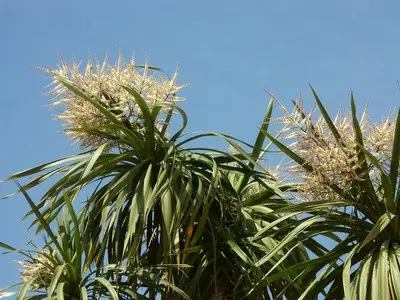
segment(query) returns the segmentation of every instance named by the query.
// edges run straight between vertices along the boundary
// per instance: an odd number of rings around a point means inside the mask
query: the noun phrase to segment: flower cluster
[[[21,279],[26,282],[33,280],[31,286],[33,290],[37,290],[41,288],[49,286],[53,277],[56,266],[55,267],[54,261],[51,260],[52,254],[47,251],[38,252],[36,256],[32,256],[28,259],[23,261],[17,261],[23,267],[20,271]]]
[[[120,55],[114,67],[110,65],[107,58],[101,64],[97,62],[93,64],[90,57],[83,72],[81,70],[81,65],[75,62],[71,65],[62,60],[59,68],[44,70],[51,75],[52,83],[52,88],[48,94],[54,97],[54,105],[63,105],[64,109],[56,118],[65,121],[66,133],[70,135],[74,141],[79,142],[82,148],[95,148],[108,139],[98,131],[103,131],[110,122],[107,117],[103,114],[89,102],[68,89],[62,82],[67,82],[109,110],[120,121],[141,122],[142,113],[134,98],[124,87],[132,88],[144,98],[150,110],[157,105],[161,105],[165,110],[183,99],[175,94],[184,87],[177,84],[177,72],[170,79],[155,68],[150,67],[147,63],[143,66],[138,66],[133,59],[127,64]]]
[[[334,135],[323,117],[314,118],[314,110],[306,115],[300,102],[296,102],[294,112],[286,114],[282,120],[286,128],[282,132],[285,139],[290,141],[289,148],[305,160],[306,164],[311,167],[312,171],[298,165],[292,166],[289,170],[304,182],[301,189],[302,195],[308,199],[333,199],[342,197],[331,188],[334,186],[347,193],[364,180],[366,174],[361,173],[363,163],[367,163],[370,176],[377,190],[380,183],[378,170],[367,160],[360,159],[360,149],[355,137],[352,118],[350,114],[343,115],[340,109],[333,122],[340,137],[339,139]],[[395,123],[391,114],[379,124],[374,123],[367,115],[367,111],[365,109],[360,120],[360,127],[363,137],[364,148],[377,158],[383,167],[389,168],[395,128]]]

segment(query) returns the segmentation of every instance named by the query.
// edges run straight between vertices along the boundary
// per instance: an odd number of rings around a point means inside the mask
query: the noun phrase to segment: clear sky
[[[134,51],[137,62],[143,63],[147,57],[150,63],[172,73],[179,64],[181,82],[191,84],[181,93],[187,99],[183,106],[190,117],[188,131],[217,131],[231,134],[248,141],[253,141],[268,101],[267,89],[289,107],[292,99],[302,95],[306,103],[312,101],[307,83],[312,84],[332,112],[340,105],[349,107],[349,93],[353,90],[360,109],[367,101],[371,115],[378,119],[400,103],[400,93],[397,81],[400,77],[400,3],[396,1],[349,0],[323,1],[235,1],[108,1],[0,0],[0,102],[1,153],[0,160],[0,180],[13,173],[76,152],[66,137],[60,133],[61,123],[51,120],[55,111],[43,106],[51,102],[43,94],[48,83],[44,74],[30,66],[56,67],[59,53],[67,59],[86,60],[89,51],[102,59],[108,50],[113,60],[121,49],[127,60]],[[27,210],[27,206],[21,197],[0,201],[0,241],[22,248],[31,236],[24,233],[28,222],[21,223],[20,219]],[[12,260],[21,258],[12,254],[0,257],[0,287],[18,281],[18,267]],[[0,195],[8,194],[16,188],[12,183],[0,183]],[[43,188],[31,193],[35,199],[41,195]]]

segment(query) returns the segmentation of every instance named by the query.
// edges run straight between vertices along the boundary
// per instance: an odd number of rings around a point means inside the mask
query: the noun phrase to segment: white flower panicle
[[[295,165],[288,169],[305,184],[301,186],[301,194],[308,199],[335,199],[341,197],[330,187],[336,186],[347,193],[365,178],[361,171],[363,163],[367,163],[370,176],[374,185],[379,186],[379,174],[374,166],[367,161],[361,161],[358,144],[355,137],[352,118],[350,114],[343,115],[340,109],[333,122],[341,139],[338,141],[322,116],[313,121],[314,110],[306,116],[300,102],[296,102],[294,112],[290,114],[286,112],[286,116],[282,119],[285,126],[283,139],[290,140],[289,148],[305,160],[306,164],[312,167],[312,172],[307,171],[303,166]],[[390,168],[391,153],[395,129],[395,122],[391,113],[381,124],[374,123],[367,115],[366,109],[361,116],[360,127],[363,137],[364,147],[379,160],[384,167]]]
[[[147,63],[143,66],[138,66],[133,59],[127,64],[120,55],[115,65],[111,66],[106,58],[102,64],[97,62],[93,64],[90,57],[83,72],[81,70],[81,64],[74,62],[70,65],[62,59],[60,68],[45,70],[51,75],[52,83],[52,88],[48,94],[54,97],[53,105],[63,105],[64,109],[56,118],[65,122],[66,131],[75,141],[80,143],[82,148],[95,148],[107,140],[105,136],[100,134],[100,130],[105,131],[105,126],[111,122],[100,111],[87,101],[69,90],[61,81],[67,82],[109,110],[117,119],[122,120],[141,123],[142,113],[133,96],[123,88],[131,87],[144,98],[150,110],[157,105],[161,105],[164,112],[183,99],[175,94],[185,86],[177,84],[177,72],[170,78],[153,68]]]
[[[53,277],[56,266],[55,266],[53,261],[49,259],[52,255],[50,252],[43,250],[40,252],[38,252],[36,256],[32,256],[28,259],[23,261],[16,261],[23,267],[20,271],[20,275],[22,280],[26,282],[33,280],[31,287],[33,290],[37,290],[41,288],[45,288],[49,286]]]

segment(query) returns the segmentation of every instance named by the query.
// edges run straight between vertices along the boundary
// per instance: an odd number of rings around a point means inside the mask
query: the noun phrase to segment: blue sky
[[[252,141],[262,120],[268,99],[265,88],[289,107],[292,99],[302,96],[307,105],[312,100],[307,83],[312,84],[332,112],[340,105],[349,107],[349,94],[352,89],[360,108],[368,101],[370,114],[377,119],[388,112],[390,107],[399,105],[400,93],[397,81],[400,77],[400,4],[396,1],[316,1],[113,1],[56,1],[0,0],[0,82],[1,100],[0,119],[1,137],[0,180],[19,170],[77,152],[62,132],[61,123],[52,120],[55,111],[43,106],[51,102],[43,94],[48,83],[46,75],[30,66],[56,67],[61,53],[67,60],[85,60],[89,52],[101,59],[108,52],[113,60],[121,49],[127,60],[134,51],[137,62],[144,62],[147,57],[150,63],[172,73],[179,64],[181,82],[191,84],[181,94],[188,99],[183,105],[189,117],[188,131],[217,131],[231,134],[248,141]],[[23,248],[31,234],[24,234],[27,224],[19,221],[28,208],[21,196],[0,201],[0,241]],[[12,260],[19,256],[0,256],[0,287],[18,281],[18,267]],[[10,183],[0,183],[0,195],[8,194],[16,188]],[[31,193],[33,197],[40,197],[43,188]]]

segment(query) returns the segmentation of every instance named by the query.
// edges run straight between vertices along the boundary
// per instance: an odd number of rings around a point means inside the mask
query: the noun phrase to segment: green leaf
[[[258,267],[266,263],[280,251],[285,247],[288,247],[294,238],[301,232],[311,225],[321,219],[320,218],[319,216],[316,216],[304,221],[292,231],[281,240],[274,249],[273,248],[270,252],[255,263],[255,266]]]
[[[298,247],[295,245],[284,254],[278,261],[274,263],[272,268],[255,284],[253,285],[247,293],[243,295],[243,298],[250,296],[253,293],[259,289],[264,289],[264,288],[268,283],[268,277],[277,267],[278,269],[281,264],[284,264],[287,258],[292,252],[294,250]],[[235,287],[235,290],[238,286],[238,283]]]
[[[339,145],[340,145],[343,143],[341,137],[329,115],[312,86],[310,85],[309,85],[312,91],[314,97],[320,110],[322,115],[330,130],[334,136]]]
[[[165,279],[161,279],[160,278],[159,283],[167,287],[168,288],[170,288],[180,296],[184,299],[189,300],[191,300],[191,298],[181,289],[168,281],[164,280]]]
[[[375,262],[375,258],[373,254],[369,253],[368,255],[364,260],[358,271],[359,273],[359,277],[358,294],[360,298],[360,300],[366,300],[370,299],[369,292],[371,289],[370,285],[370,281],[372,276],[372,267]]]
[[[5,298],[7,298],[11,296],[13,296],[18,292],[0,292],[0,299]]]
[[[260,230],[253,236],[251,240],[254,241],[255,241],[264,237],[265,237],[266,233],[272,229],[275,226],[282,222],[286,221],[286,220],[295,216],[299,214],[297,213],[292,213],[281,217],[275,220],[269,224],[262,228],[262,230]]]
[[[80,294],[81,300],[88,300],[88,295],[86,287],[82,286],[80,289]]]
[[[351,203],[345,201],[339,200],[312,200],[314,201],[303,202],[290,205],[280,208],[276,209],[270,213],[273,214],[277,214],[295,212],[299,213],[303,213],[315,211],[320,211],[326,209],[328,209],[334,207],[342,207],[351,206]]]
[[[384,202],[386,206],[386,207],[391,213],[395,213],[395,204],[393,196],[393,186],[389,177],[377,158],[371,153],[367,150],[361,145],[359,145],[361,149],[368,158],[372,165],[374,165],[380,172],[381,179],[384,195]]]
[[[371,281],[371,299],[390,299],[389,284],[388,260],[388,245],[389,241],[385,241],[385,242],[377,255],[377,260],[374,265],[373,270]]]
[[[256,139],[252,153],[252,157],[257,161],[259,160],[261,154],[265,139],[265,134],[263,134],[263,131],[267,132],[269,126],[273,108],[273,99],[271,99],[268,105],[263,122]]]
[[[45,294],[41,294],[39,295],[27,296],[23,299],[26,300],[39,300],[46,299],[47,297],[47,295]]]
[[[123,86],[123,87],[128,93],[132,95],[142,111],[143,117],[146,123],[149,124],[149,125],[154,123],[151,113],[145,99],[134,89],[130,87],[126,86]]]
[[[393,143],[391,161],[390,173],[390,177],[393,187],[393,192],[397,191],[396,190],[396,186],[398,183],[398,174],[400,158],[400,108],[399,108],[396,121],[396,125]],[[399,206],[398,202],[400,197],[400,184],[399,184],[397,192],[397,198],[395,194],[394,197],[396,197],[397,212],[400,212]]]
[[[16,251],[17,249],[4,243],[0,242],[0,247],[3,248],[4,248],[11,251]]]
[[[357,251],[359,252],[361,249],[371,241],[375,239],[387,226],[396,215],[393,214],[389,212],[387,212],[381,216],[375,224],[372,229],[364,240],[360,246]]]
[[[60,282],[59,284],[58,282],[57,289],[57,300],[64,300],[64,288],[65,282]]]
[[[37,218],[50,237],[52,241],[55,245],[59,251],[61,255],[65,258],[65,254],[56,237],[53,233],[49,226],[49,225],[45,220],[35,204],[24,189],[23,188],[18,182],[18,181],[14,180],[15,184],[16,183],[20,190],[23,194],[29,205]]]
[[[23,284],[19,292],[18,291],[17,300],[23,300],[25,296],[25,295],[29,289],[31,285],[35,279],[34,277],[33,279],[31,279]]]
[[[113,123],[117,124],[121,124],[121,122],[107,109],[100,104],[98,100],[94,100],[90,97],[71,84],[66,81],[62,79],[57,80],[61,83],[71,91],[80,97],[88,102],[101,112],[105,117]]]
[[[357,145],[358,160],[361,162],[362,169],[357,173],[361,177],[365,177],[366,182],[368,190],[369,191],[368,196],[372,198],[374,202],[377,201],[376,196],[371,180],[369,176],[369,168],[367,164],[365,154],[361,148],[364,148],[364,144],[363,137],[359,123],[357,119],[356,111],[356,107],[353,93],[351,93],[351,107],[352,115],[353,129]]]
[[[263,147],[266,135],[263,133],[268,131],[268,129],[269,125],[273,107],[273,99],[271,99],[268,105],[265,116],[257,137],[251,155],[255,162],[258,162],[261,157]],[[247,172],[244,176],[242,176],[239,184],[238,185],[239,187],[238,191],[241,192],[248,182],[251,176],[251,172]],[[254,164],[250,162],[249,162],[248,167],[252,172],[254,169]]]
[[[182,109],[178,106],[174,106],[173,108],[178,111],[182,118],[182,123],[181,127],[170,139],[170,141],[174,142],[181,136],[187,125],[188,119],[186,114],[183,109]]]
[[[90,151],[82,153],[57,160],[52,161],[48,163],[42,164],[33,168],[28,169],[14,174],[7,178],[6,181],[28,176],[31,175],[41,172],[45,170],[70,161],[77,160],[87,157],[91,154],[91,151]]]
[[[252,261],[244,251],[231,239],[227,241],[227,243],[234,252],[240,257],[242,261],[251,266],[255,266],[254,265]]]
[[[75,254],[77,258],[77,265],[79,269],[81,269],[82,259],[82,254],[81,247],[83,243],[80,231],[79,230],[79,224],[77,216],[72,205],[72,202],[68,196],[65,193],[63,197],[65,200],[65,202],[67,206],[69,214],[70,214],[72,221],[74,225],[73,231],[75,250]]]
[[[351,299],[351,286],[350,269],[352,265],[352,258],[358,249],[361,249],[361,247],[357,246],[355,246],[351,252],[349,254],[344,264],[343,271],[342,279],[343,281],[343,286],[345,297],[345,299]]]
[[[399,299],[400,297],[400,265],[398,264],[397,257],[396,253],[392,247],[390,250],[389,248],[389,269],[390,273],[391,285],[393,289],[394,295],[390,298],[395,299]]]
[[[96,150],[91,157],[86,166],[82,174],[81,179],[87,176],[91,171],[96,162],[99,157],[103,152],[108,143],[104,143],[96,149]]]
[[[283,153],[289,157],[294,161],[305,168],[307,171],[312,172],[312,167],[308,164],[307,164],[305,160],[299,156],[298,155],[283,144],[273,137],[267,132],[262,130],[262,131]]]
[[[117,293],[113,286],[112,286],[110,282],[109,282],[105,279],[101,277],[95,277],[94,280],[95,280],[102,284],[108,291],[110,293],[111,299],[115,300],[119,300],[118,294]]]
[[[312,290],[318,283],[319,281],[327,275],[328,275],[331,270],[335,267],[336,267],[336,262],[334,262],[326,267],[323,271],[321,271],[319,275],[314,279],[312,283],[308,285],[308,286],[299,298],[298,300],[303,300],[308,298],[305,297],[308,297],[308,292]]]
[[[50,284],[47,291],[47,295],[50,300],[51,298],[53,293],[58,283],[58,281],[64,270],[65,266],[65,264],[64,264],[56,267],[55,271]]]

